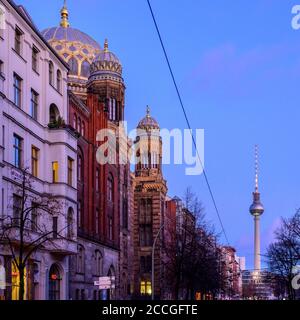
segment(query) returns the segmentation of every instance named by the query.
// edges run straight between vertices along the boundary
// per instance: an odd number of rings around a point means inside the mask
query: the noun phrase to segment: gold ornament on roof
[[[64,28],[68,28],[70,25],[68,19],[69,15],[67,7],[66,0],[64,0],[64,5],[60,12],[61,14],[61,19],[60,26]]]

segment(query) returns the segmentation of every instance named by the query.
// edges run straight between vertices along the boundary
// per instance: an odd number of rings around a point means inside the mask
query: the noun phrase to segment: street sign
[[[94,285],[99,287],[99,290],[104,290],[115,289],[115,276],[110,276],[112,277],[99,277],[98,281],[96,281],[95,280]]]

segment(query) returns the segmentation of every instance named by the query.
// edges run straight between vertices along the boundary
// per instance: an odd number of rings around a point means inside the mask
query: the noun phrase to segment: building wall
[[[6,28],[2,32],[0,39],[0,59],[3,63],[1,79],[0,121],[1,125],[0,172],[1,189],[0,195],[1,211],[2,215],[8,216],[12,214],[12,197],[15,187],[15,178],[21,175],[20,170],[14,166],[14,154],[13,149],[15,133],[23,139],[22,152],[23,168],[27,168],[31,173],[31,146],[39,148],[38,171],[38,177],[33,179],[32,191],[36,196],[51,194],[62,202],[62,214],[59,218],[59,227],[66,235],[67,223],[67,213],[70,207],[74,213],[73,221],[76,226],[77,195],[76,182],[76,170],[72,172],[73,184],[68,186],[67,175],[67,160],[70,156],[74,161],[72,169],[76,168],[76,158],[77,140],[75,136],[65,128],[50,130],[48,126],[50,119],[50,105],[55,104],[62,118],[68,120],[67,89],[67,67],[39,35],[29,20],[24,18],[25,12],[18,8],[10,1],[4,0],[0,2],[6,9],[5,24]],[[76,252],[76,228],[74,228],[73,238],[57,244],[59,251],[46,243],[44,250],[38,250],[32,258],[30,263],[37,263],[38,271],[36,276],[37,292],[36,299],[44,299],[48,297],[49,270],[53,264],[57,265],[60,271],[60,299],[68,299],[68,254]],[[59,69],[62,74],[61,93],[49,84],[48,68],[50,60],[53,64],[55,72]],[[11,271],[11,254],[6,246],[0,246],[0,256],[4,257],[8,282],[9,285],[12,276]],[[22,79],[21,92],[21,107],[14,105],[14,72]],[[38,116],[35,121],[30,115],[31,95],[31,88],[38,93]],[[14,48],[15,30],[16,26],[23,32],[21,39],[21,54],[17,53]],[[59,161],[59,183],[52,184],[52,161]],[[34,71],[32,67],[32,49],[34,45],[39,50],[38,57],[38,72]],[[50,231],[52,227],[48,215],[42,215],[40,223],[48,226]],[[11,288],[6,291],[6,299],[11,297]]]

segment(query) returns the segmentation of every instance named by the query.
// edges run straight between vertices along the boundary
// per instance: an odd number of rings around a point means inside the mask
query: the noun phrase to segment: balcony
[[[52,239],[50,243],[48,244],[46,249],[50,251],[52,254],[63,255],[68,255],[77,254],[77,245],[75,241],[68,239],[63,238],[60,238],[56,239]]]

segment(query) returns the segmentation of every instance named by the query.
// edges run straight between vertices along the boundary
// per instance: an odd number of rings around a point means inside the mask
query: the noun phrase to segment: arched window
[[[81,134],[84,138],[85,132],[85,125],[84,121],[82,121],[81,126]]]
[[[55,104],[51,104],[50,106],[50,110],[49,114],[50,113],[49,117],[50,119],[50,123],[54,123],[57,122],[57,121],[60,116],[60,115],[59,111],[56,105]]]
[[[77,125],[77,129],[78,133],[81,133],[81,119],[82,118],[78,117]]]
[[[107,185],[107,197],[108,201],[113,202],[114,198],[114,180],[112,175],[110,173],[109,175]]]
[[[72,208],[71,207],[68,209],[67,220],[67,235],[69,239],[72,239],[73,235],[73,219],[74,213]]]
[[[83,162],[83,154],[81,150],[82,149],[79,149],[78,160],[77,173],[78,181],[82,181],[83,175],[83,167],[84,169]]]
[[[73,127],[76,131],[77,125],[77,118],[76,114],[74,114],[73,119]]]
[[[62,280],[58,266],[55,264],[51,266],[49,273],[49,300],[60,300],[60,296],[61,280]]]
[[[57,84],[56,82],[57,91],[61,93],[62,76],[62,75],[60,70],[57,70]]]
[[[81,66],[81,76],[87,78],[89,77],[90,73],[90,66],[89,62],[85,60],[85,62],[84,60]]]
[[[73,57],[71,58],[70,58],[68,62],[70,69],[69,74],[72,75],[73,75],[77,76],[78,74],[78,61]]]
[[[117,104],[116,99],[112,98],[109,101],[109,120],[114,121],[118,120],[117,119]]]
[[[101,252],[97,250],[95,253],[95,267],[96,265],[95,272],[96,272],[95,275],[97,276],[101,276],[103,272],[103,258]]]
[[[77,263],[77,273],[81,273],[82,274],[84,273],[85,261],[85,252],[83,246],[78,246]]]
[[[54,84],[54,66],[51,60],[49,63],[49,84],[53,86]]]

